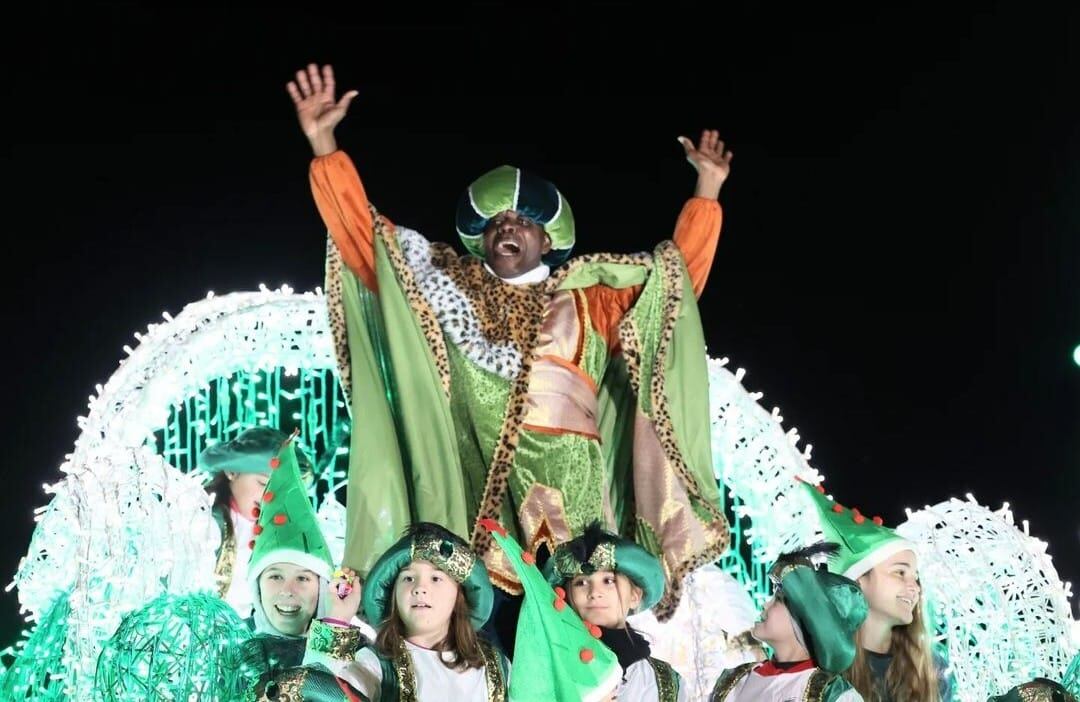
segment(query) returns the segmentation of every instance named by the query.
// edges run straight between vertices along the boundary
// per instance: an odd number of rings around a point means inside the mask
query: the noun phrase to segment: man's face
[[[552,249],[550,239],[541,226],[526,217],[519,216],[517,212],[510,210],[498,214],[489,222],[483,233],[485,260],[492,270],[501,278],[513,278],[535,268],[541,264],[542,256]]]
[[[260,600],[267,619],[278,631],[288,635],[298,636],[305,633],[316,611],[320,590],[319,576],[312,571],[290,563],[282,562],[270,565],[260,574],[259,581]]]

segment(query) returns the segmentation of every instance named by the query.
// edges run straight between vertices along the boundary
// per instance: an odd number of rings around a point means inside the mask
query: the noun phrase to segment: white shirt
[[[230,507],[229,513],[232,523],[235,542],[235,557],[231,579],[229,587],[224,596],[224,600],[244,619],[252,615],[253,609],[253,597],[250,585],[247,581],[248,566],[252,551],[249,545],[254,536],[254,530],[255,522],[234,509]]]
[[[494,272],[485,261],[484,266],[487,271],[507,283],[516,285],[525,284],[530,284],[540,282],[548,278],[550,274],[550,268],[545,264],[541,264],[530,270],[517,276],[510,278],[503,278]]]
[[[794,672],[761,675],[758,671],[764,669],[759,665],[742,679],[725,698],[726,702],[802,702],[806,688],[813,673],[819,669],[810,667]],[[862,698],[856,690],[852,689],[842,693],[835,702],[863,702]]]
[[[617,702],[659,702],[659,691],[655,671],[649,661],[643,659],[632,663],[624,672],[623,681],[617,689]],[[680,684],[677,699],[681,702],[688,702],[690,698],[685,684]]]
[[[484,702],[488,699],[486,668],[470,668],[463,671],[450,669],[439,660],[439,652],[414,645],[406,641],[405,645],[411,659],[416,680],[418,702],[466,702],[473,700]],[[317,662],[327,666],[333,674],[347,682],[369,701],[378,702],[381,694],[382,668],[379,660],[372,648],[366,647],[359,651],[352,662],[337,661],[324,656],[310,657],[306,653],[304,663]],[[509,680],[504,680],[505,685],[509,686]]]

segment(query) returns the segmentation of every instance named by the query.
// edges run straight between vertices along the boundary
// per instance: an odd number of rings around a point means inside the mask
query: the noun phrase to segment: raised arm
[[[700,297],[711,269],[722,225],[722,212],[718,199],[720,190],[729,173],[733,153],[724,150],[724,142],[719,140],[718,131],[706,130],[702,134],[697,148],[686,136],[677,138],[685,150],[687,159],[699,174],[693,196],[685,204],[677,221],[673,239],[683,255],[696,296]]]
[[[334,130],[344,117],[351,102],[357,95],[357,91],[348,91],[339,100],[335,100],[335,83],[332,67],[328,65],[320,69],[313,63],[304,70],[297,71],[295,79],[286,86],[296,108],[299,123],[312,148],[314,156],[309,172],[310,183],[317,208],[347,266],[372,290],[376,289],[374,267],[373,223],[364,187],[350,158],[337,148]]]

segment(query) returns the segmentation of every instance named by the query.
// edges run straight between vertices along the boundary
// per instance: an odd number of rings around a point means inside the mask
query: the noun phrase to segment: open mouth
[[[425,603],[416,603],[411,606],[411,609],[417,610],[418,609],[431,609],[431,606]]]
[[[520,254],[522,249],[521,244],[515,239],[508,237],[497,239],[493,247],[496,254],[502,256],[516,256]]]
[[[913,599],[901,596],[901,597],[896,598],[901,602],[908,606],[909,608],[913,608],[915,606],[915,602]]]
[[[286,617],[292,617],[297,616],[300,612],[300,605],[283,605],[275,604],[274,607],[275,611],[280,615]]]

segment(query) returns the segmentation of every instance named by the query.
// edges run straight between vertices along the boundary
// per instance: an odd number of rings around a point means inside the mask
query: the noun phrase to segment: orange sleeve
[[[711,269],[722,226],[722,212],[719,202],[711,198],[691,197],[684,205],[676,224],[673,239],[683,256],[696,297],[700,297]]]
[[[353,273],[357,275],[369,290],[377,291],[374,261],[373,222],[368,200],[363,185],[352,161],[343,151],[339,150],[330,154],[313,159],[309,172],[309,178],[316,205],[345,263]]]
[[[642,286],[638,285],[618,289],[603,285],[593,285],[583,290],[587,303],[590,318],[595,331],[606,340],[609,352],[613,353],[619,345],[618,330],[618,325],[627,311],[633,304],[641,290]]]

